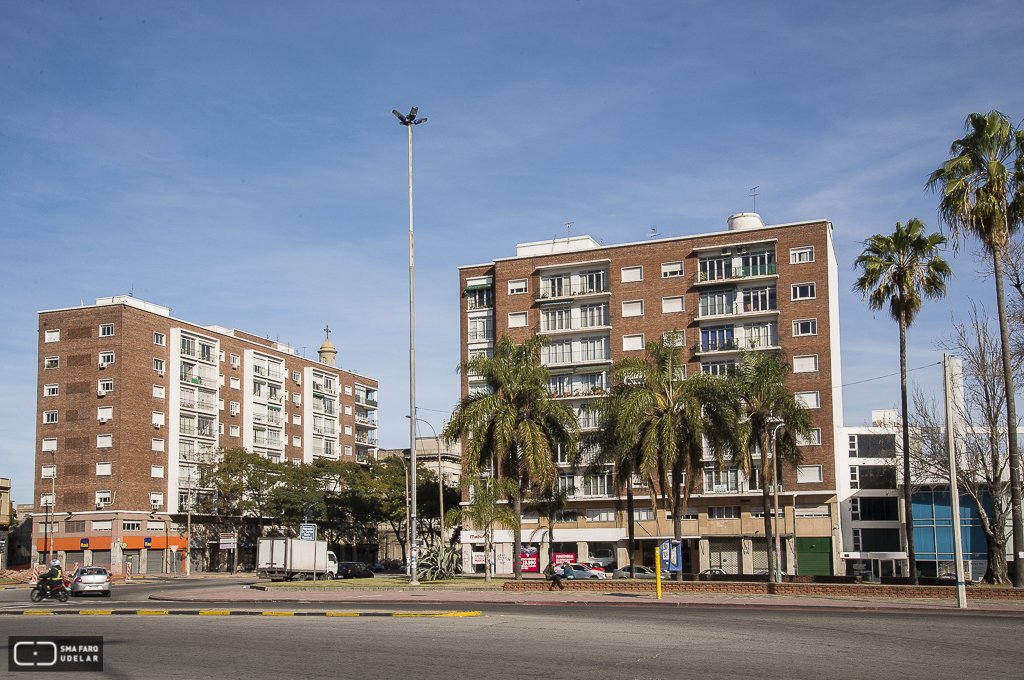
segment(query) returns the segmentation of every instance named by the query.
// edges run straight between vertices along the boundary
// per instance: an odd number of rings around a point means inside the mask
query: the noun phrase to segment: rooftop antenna
[[[655,224],[651,229],[652,233],[649,236],[649,238],[654,239],[660,238],[661,234],[657,231],[657,227]]]
[[[566,222],[565,225],[567,233],[567,241],[570,240],[571,236],[571,226],[575,223],[571,221],[570,222]]]
[[[129,295],[130,297],[134,297],[133,293],[134,289],[134,286],[132,282],[130,289]]]
[[[753,208],[752,212],[756,212],[756,196],[760,194],[755,190],[759,188],[759,185],[752,188],[749,195],[753,198]]]

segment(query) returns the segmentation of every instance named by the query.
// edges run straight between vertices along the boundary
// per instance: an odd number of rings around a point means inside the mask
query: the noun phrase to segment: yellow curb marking
[[[26,615],[51,615],[54,613],[50,611],[24,611],[23,614]]]
[[[81,615],[111,615],[113,611],[107,610],[82,610],[78,612]]]
[[[358,613],[340,612],[327,612],[325,616],[332,617],[358,617],[359,615]]]
[[[477,611],[473,612],[455,612],[433,613],[394,613],[392,617],[432,617],[436,618],[447,617],[463,617],[478,616],[482,615],[482,611]]]

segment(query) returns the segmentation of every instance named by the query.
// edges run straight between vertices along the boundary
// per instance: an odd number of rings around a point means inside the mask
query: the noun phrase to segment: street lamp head
[[[418,119],[413,122],[414,125],[417,125],[427,121],[427,118],[421,118],[423,119]]]
[[[418,107],[413,106],[415,107],[412,107],[408,116],[408,120],[414,120],[418,112]]]
[[[392,112],[404,125],[405,122],[405,117],[400,113],[397,110],[393,109]]]

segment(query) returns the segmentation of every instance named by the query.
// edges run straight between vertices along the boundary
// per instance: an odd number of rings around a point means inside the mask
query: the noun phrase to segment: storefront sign
[[[486,564],[486,554],[483,552],[473,552],[472,555],[472,564],[477,565],[482,564]]]
[[[553,553],[553,561],[555,565],[558,565],[566,563],[575,563],[577,559],[576,553]]]
[[[520,554],[522,569],[523,572],[539,572],[539,561],[538,557],[539,551],[538,547],[534,545],[522,544]]]
[[[80,549],[84,550],[89,549],[89,540],[88,538],[84,538],[80,540]]]

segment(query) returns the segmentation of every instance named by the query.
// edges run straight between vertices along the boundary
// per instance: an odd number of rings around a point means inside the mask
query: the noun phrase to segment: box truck
[[[336,577],[338,568],[336,556],[327,549],[327,541],[302,540],[295,538],[260,538],[258,542],[257,557],[257,573],[262,578],[270,578],[274,580],[304,580],[311,578],[330,580]]]

